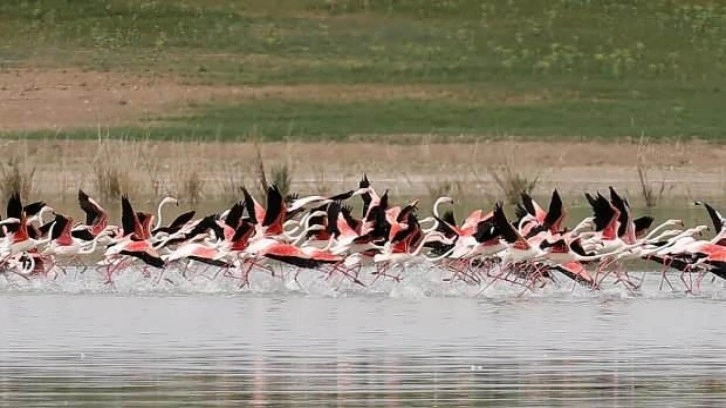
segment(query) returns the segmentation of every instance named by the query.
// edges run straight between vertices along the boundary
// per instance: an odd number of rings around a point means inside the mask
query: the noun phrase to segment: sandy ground
[[[573,199],[581,197],[582,191],[601,189],[613,184],[637,199],[642,189],[637,168],[639,163],[647,171],[648,185],[665,197],[699,198],[724,196],[726,189],[726,148],[705,143],[661,144],[578,142],[561,141],[549,142],[499,140],[465,144],[440,144],[424,143],[401,145],[370,143],[269,143],[261,147],[268,170],[286,163],[293,171],[293,188],[304,193],[336,191],[353,187],[364,171],[381,188],[390,188],[393,193],[431,196],[441,193],[495,199],[503,194],[491,175],[506,168],[527,178],[539,178],[537,189],[543,193],[555,187]],[[203,199],[234,194],[234,186],[254,183],[256,150],[253,145],[244,143],[138,142],[49,140],[38,141],[0,139],[5,158],[17,157],[20,161],[20,173],[34,172],[34,194],[50,200],[59,196],[72,199],[78,186],[97,193],[101,169],[115,169],[123,174],[123,188],[137,194],[156,195],[167,193],[185,195],[198,180]],[[44,70],[19,69],[0,72],[0,131],[72,128],[82,126],[133,124],[145,117],[184,113],[190,103],[219,98],[332,98],[341,88],[307,86],[225,87],[185,85],[166,79],[155,79],[73,70]],[[432,88],[397,86],[372,90],[356,86],[346,86],[347,97],[384,98],[392,93],[424,98],[438,90]],[[6,177],[10,168],[3,163],[1,176]]]

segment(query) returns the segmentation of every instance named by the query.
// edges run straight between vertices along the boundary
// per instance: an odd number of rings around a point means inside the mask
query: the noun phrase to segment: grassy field
[[[197,138],[242,139],[254,132],[267,140],[379,138],[394,142],[407,135],[447,138],[508,137],[639,138],[642,134],[652,139],[697,138],[720,141],[726,134],[726,5],[719,1],[631,0],[224,0],[139,1],[133,0],[4,0],[0,6],[0,69],[8,71],[24,67],[47,69],[78,68],[89,72],[106,71],[157,78],[183,84],[219,87],[285,87],[286,92],[187,104],[185,114],[158,114],[107,130],[113,136],[180,139]],[[8,135],[97,137],[96,123],[84,129],[14,131]]]

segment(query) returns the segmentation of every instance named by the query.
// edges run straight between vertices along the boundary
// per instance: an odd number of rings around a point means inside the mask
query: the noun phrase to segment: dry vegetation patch
[[[268,179],[286,180],[291,191],[308,193],[344,191],[355,186],[364,171],[383,188],[391,188],[394,194],[411,194],[424,197],[441,193],[479,197],[484,199],[501,198],[502,188],[491,170],[505,168],[522,180],[537,180],[535,193],[557,187],[565,196],[580,197],[583,191],[604,190],[610,185],[617,186],[636,198],[641,195],[638,161],[644,154],[635,143],[514,142],[505,140],[474,144],[439,144],[397,145],[370,143],[264,143],[259,145],[259,155],[254,143],[125,141],[113,140],[5,140],[4,147],[10,151],[25,152],[19,158],[25,168],[33,171],[33,190],[44,199],[57,200],[61,197],[72,199],[78,186],[110,199],[123,191],[152,198],[172,193],[190,201],[236,199],[241,185],[256,186],[259,179],[259,157],[263,158]],[[667,184],[666,195],[685,197],[721,197],[726,180],[726,151],[707,144],[690,143],[681,147],[662,144],[651,144],[647,150],[649,174],[654,181]]]

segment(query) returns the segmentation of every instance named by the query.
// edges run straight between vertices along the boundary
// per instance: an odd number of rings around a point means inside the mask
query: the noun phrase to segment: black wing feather
[[[245,207],[242,202],[236,202],[232,207],[227,215],[225,220],[225,224],[234,229],[238,227],[244,211]]]
[[[703,205],[706,209],[714,227],[714,230],[717,234],[722,228],[723,222],[723,218],[719,212],[713,207],[709,204],[705,202],[696,202],[697,205]]]
[[[563,213],[563,204],[560,196],[556,188],[553,192],[551,200],[549,206],[548,211],[543,223],[545,227],[549,229],[554,223],[562,217]]]
[[[637,234],[642,231],[649,229],[654,221],[654,218],[650,216],[644,216],[634,220],[636,234]]]
[[[39,213],[41,209],[45,206],[46,206],[46,203],[42,201],[38,201],[27,205],[23,208],[26,214],[26,216],[33,216]]]
[[[340,236],[341,232],[338,228],[337,223],[338,218],[341,211],[341,201],[336,201],[328,205],[327,212],[327,218],[328,216],[327,225],[327,232],[331,235],[336,238]]]
[[[8,218],[15,218],[20,219],[22,215],[23,209],[22,203],[19,192],[14,192],[10,197],[7,206],[7,214]]]
[[[365,218],[368,212],[370,205],[372,201],[372,195],[367,192],[361,195],[363,203],[362,213],[362,217]],[[366,174],[364,173],[363,179],[359,183],[359,188],[370,188],[370,183],[368,179]]]
[[[250,220],[253,224],[257,224],[257,218],[256,214],[254,201],[251,195],[248,190],[244,187],[241,188],[244,196],[244,201]]]
[[[610,191],[611,201],[614,207],[620,211],[618,220],[620,223],[618,230],[618,236],[620,237],[624,235],[626,231],[629,220],[628,217],[628,210],[625,202],[619,194],[615,190],[611,185],[609,188]]]
[[[276,185],[273,185],[268,188],[267,201],[267,206],[265,216],[263,220],[263,226],[268,226],[272,224],[277,219],[280,214],[282,210],[283,198],[280,191]]]
[[[196,212],[192,210],[193,211],[186,212],[180,215],[173,221],[172,222],[169,227],[173,229],[179,229],[186,225],[186,224],[192,220],[196,213]]]
[[[90,201],[90,197],[83,191],[80,188],[78,191],[78,197],[79,205],[86,215],[86,225],[93,225],[101,216],[96,207]]]
[[[498,201],[495,206],[492,219],[497,229],[500,233],[504,240],[511,244],[515,243],[518,239],[518,235],[510,223],[509,223],[503,210],[502,203]]]
[[[127,195],[123,194],[121,199],[122,201],[122,219],[123,237],[127,236],[131,234],[135,231],[135,220],[136,216]]]

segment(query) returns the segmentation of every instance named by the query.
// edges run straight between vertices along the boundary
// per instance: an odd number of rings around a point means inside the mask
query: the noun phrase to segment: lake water
[[[726,317],[723,312],[726,291],[721,281],[707,279],[700,296],[657,290],[658,279],[649,279],[642,293],[633,295],[616,287],[594,294],[567,286],[518,297],[519,291],[502,288],[480,294],[466,288],[452,289],[450,284],[411,280],[372,291],[327,289],[309,279],[307,291],[274,286],[241,292],[222,282],[146,285],[122,277],[113,288],[68,275],[55,282],[2,283],[0,291],[0,406],[293,406],[297,407],[348,406],[394,407],[413,406],[563,406],[721,406],[726,398]]]

